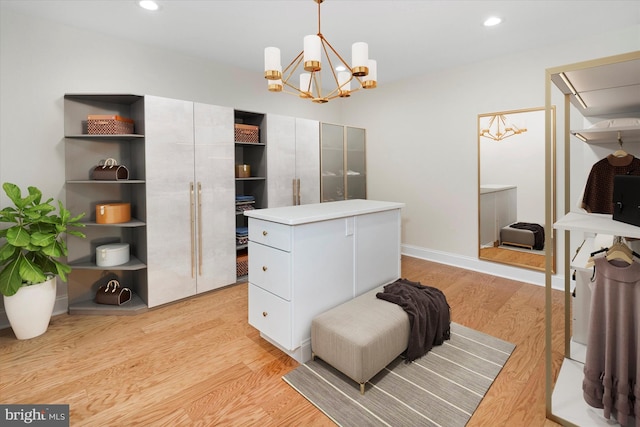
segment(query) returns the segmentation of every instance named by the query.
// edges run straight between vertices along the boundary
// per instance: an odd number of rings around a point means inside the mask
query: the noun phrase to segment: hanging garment
[[[588,329],[586,362],[584,366],[583,395],[586,403],[593,407],[604,409],[604,417],[609,419],[614,411],[619,424],[627,425],[629,416],[636,416],[636,427],[640,427],[640,401],[636,402],[636,397],[640,400],[640,265],[636,260],[631,264],[618,260],[608,260],[604,257],[594,258],[595,274],[592,291],[591,310]]]
[[[614,209],[612,200],[613,198],[613,184],[615,175],[640,175],[640,159],[636,158],[632,155],[628,155],[625,157],[618,157],[610,155],[594,164],[589,174],[585,188],[581,207],[590,213],[613,214]]]

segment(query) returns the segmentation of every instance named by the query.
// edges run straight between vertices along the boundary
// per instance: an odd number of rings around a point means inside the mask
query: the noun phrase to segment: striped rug
[[[452,322],[451,327],[451,338],[441,346],[434,347],[428,354],[408,365],[399,357],[368,382],[364,396],[359,393],[359,385],[319,359],[308,362],[285,375],[283,379],[340,426],[348,427],[379,426],[439,426],[446,427],[463,426],[467,423],[514,349],[515,345]]]

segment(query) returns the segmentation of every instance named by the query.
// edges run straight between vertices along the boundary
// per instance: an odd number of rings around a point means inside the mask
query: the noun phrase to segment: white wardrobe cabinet
[[[320,166],[319,121],[272,114],[267,114],[267,137],[268,204],[269,208],[315,203],[320,203]]]
[[[227,285],[235,283],[234,198],[234,180],[233,109],[153,96],[145,96],[145,125],[146,145],[148,282],[147,305],[152,307]]]

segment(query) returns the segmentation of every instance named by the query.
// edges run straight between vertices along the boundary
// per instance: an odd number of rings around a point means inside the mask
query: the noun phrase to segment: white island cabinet
[[[261,332],[261,336],[302,364],[311,358],[310,333],[311,321],[316,315],[374,288],[394,281],[400,277],[401,267],[400,252],[402,203],[362,200],[342,201],[247,211],[243,214],[249,217],[249,323]]]

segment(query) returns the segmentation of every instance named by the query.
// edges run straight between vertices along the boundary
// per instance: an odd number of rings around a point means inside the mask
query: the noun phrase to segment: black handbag
[[[116,305],[121,305],[130,301],[132,297],[132,293],[130,289],[125,287],[121,287],[120,283],[116,280],[110,280],[107,284],[99,287],[96,293],[95,302],[99,304]]]
[[[640,176],[632,175],[614,175],[613,202],[613,219],[615,220],[633,225],[640,226]]]
[[[112,158],[108,158],[95,167],[92,172],[92,179],[97,180],[129,180],[129,172],[125,165],[118,165],[116,160]]]

